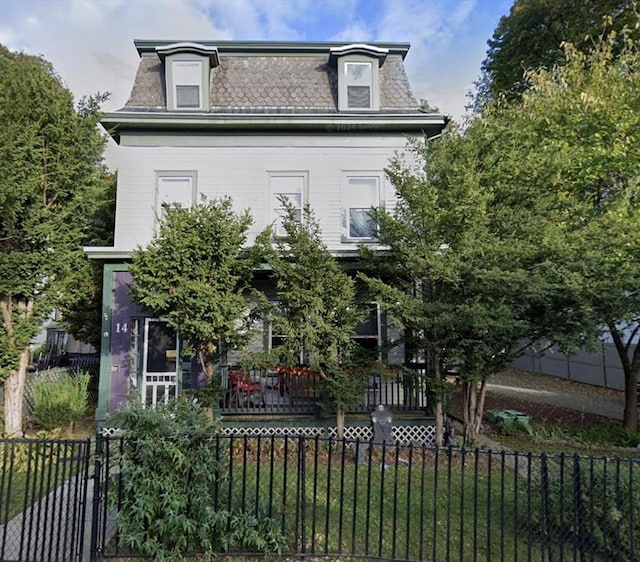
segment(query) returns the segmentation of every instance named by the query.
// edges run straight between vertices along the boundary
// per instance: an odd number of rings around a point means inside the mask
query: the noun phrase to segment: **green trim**
[[[228,56],[253,54],[262,55],[276,55],[285,56],[294,54],[298,56],[303,55],[316,56],[323,53],[328,56],[331,49],[342,48],[352,43],[346,42],[297,42],[239,41],[197,40],[192,39],[188,42],[208,47],[215,47],[220,54],[224,54]],[[156,48],[184,42],[184,39],[169,39],[165,40],[149,39],[134,39],[134,44],[140,56],[147,53],[156,53]],[[381,43],[375,42],[366,44],[379,49],[387,49],[389,54],[400,55],[404,60],[410,48],[410,43]]]
[[[264,114],[252,113],[168,112],[163,110],[158,112],[122,111],[104,114],[100,123],[118,143],[121,131],[151,131],[170,132],[181,131],[190,133],[227,130],[284,132],[291,131],[324,132],[354,134],[370,134],[380,132],[420,133],[430,136],[439,134],[449,119],[444,115],[415,112],[397,114],[377,112],[363,112],[355,114],[336,114],[332,113],[320,114]]]

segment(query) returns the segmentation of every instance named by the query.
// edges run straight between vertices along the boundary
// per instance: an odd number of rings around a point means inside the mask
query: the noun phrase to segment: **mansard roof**
[[[210,47],[216,46],[219,56],[219,66],[211,69],[209,111],[214,112],[262,112],[267,109],[277,111],[338,113],[336,64],[329,60],[342,51],[346,54],[364,52],[376,53],[385,52],[385,60],[380,69],[380,111],[417,111],[420,107],[411,91],[403,62],[410,46],[405,44],[375,44],[371,45],[323,43],[279,43],[198,41],[189,43]],[[123,110],[161,110],[166,108],[164,68],[158,53],[177,41],[149,41],[135,40],[141,58],[131,94]]]
[[[423,112],[412,93],[403,62],[411,46],[399,43],[271,42],[156,40],[134,40],[140,61],[129,99],[121,110],[103,115],[102,123],[117,142],[123,130],[202,131],[224,130],[251,131],[304,131],[366,133],[375,131],[420,132],[430,135],[438,134],[449,119],[442,114]],[[167,57],[186,50],[208,58],[210,63],[208,105],[204,110],[176,111],[167,108],[165,66]],[[338,109],[338,89],[337,60],[341,57],[370,57],[378,60],[379,104],[375,110],[346,111]]]

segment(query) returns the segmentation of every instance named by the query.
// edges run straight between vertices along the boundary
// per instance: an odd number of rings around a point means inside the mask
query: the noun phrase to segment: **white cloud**
[[[467,96],[479,74],[481,61],[485,58],[486,41],[491,35],[501,15],[509,10],[511,0],[384,0],[378,21],[376,40],[410,42],[411,49],[405,63],[414,94],[419,99],[426,99],[444,113],[460,119],[468,102]]]
[[[42,55],[51,62],[64,81],[78,97],[101,91],[111,91],[113,96],[104,109],[115,110],[127,101],[138,62],[138,56],[132,42],[134,38],[173,39],[317,40],[410,42],[413,46],[406,61],[409,77],[417,98],[425,98],[446,112],[459,116],[462,112],[466,92],[479,72],[479,66],[484,57],[485,44],[502,14],[508,12],[512,0],[75,0],[0,0],[0,42],[10,48]]]
[[[335,41],[364,42],[373,41],[374,34],[372,28],[364,22],[360,20],[357,20],[352,22],[346,27],[342,29],[332,37],[328,38],[328,40]]]
[[[4,45],[8,47],[16,43],[16,38],[12,31],[8,28],[1,25],[0,22],[0,44]]]
[[[81,26],[83,25],[93,27],[105,21],[107,15],[104,10],[110,11],[111,6],[109,2],[102,2],[100,5],[92,0],[71,0],[65,11],[71,21],[76,26]],[[65,8],[63,5],[61,9]]]
[[[64,82],[78,98],[98,92],[111,91],[111,99],[105,106],[106,111],[116,109],[124,105],[129,94],[139,59],[132,42],[133,38],[216,37],[224,36],[193,3],[173,0],[149,0],[126,2],[106,0],[28,0],[24,2],[13,2],[4,42],[10,48],[42,55],[52,63]],[[40,21],[47,23],[34,30],[28,19],[36,12]]]

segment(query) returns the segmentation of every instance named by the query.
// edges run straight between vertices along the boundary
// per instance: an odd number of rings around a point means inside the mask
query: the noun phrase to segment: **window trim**
[[[186,112],[194,112],[207,111],[209,104],[209,88],[210,62],[208,57],[194,53],[184,52],[182,53],[174,53],[166,57],[165,65],[166,95],[167,109],[171,111]],[[179,86],[198,86],[198,106],[179,106],[177,90]],[[176,76],[176,66],[182,63],[197,63],[199,67],[199,72],[195,73],[193,80],[183,81],[177,81]]]
[[[380,107],[379,76],[379,65],[378,61],[375,57],[359,54],[351,54],[340,56],[337,60],[338,92],[338,109],[342,112],[364,112],[379,111]],[[371,72],[369,84],[370,92],[369,100],[370,102],[368,107],[350,107],[348,92],[350,86],[365,86],[362,84],[354,84],[348,79],[347,70],[349,64],[368,64]]]
[[[166,178],[181,179],[189,179],[191,186],[191,208],[196,204],[197,196],[197,170],[155,170],[155,184],[153,208],[154,216],[154,233],[158,230],[161,218],[161,214],[160,187],[161,180]]]
[[[279,177],[302,177],[301,199],[300,214],[302,220],[304,213],[304,209],[308,202],[309,170],[288,170],[284,171],[272,170],[267,172],[268,193],[267,216],[266,224],[273,226],[273,236],[276,238],[282,238],[286,237],[286,233],[278,231],[278,220],[280,217],[276,215],[274,194],[287,194],[282,191],[274,192],[272,182],[272,178]]]
[[[364,237],[352,236],[350,218],[351,214],[351,210],[371,209],[371,207],[384,208],[384,173],[377,171],[342,171],[341,194],[340,200],[343,218],[342,225],[342,243],[360,243],[375,242],[377,239],[377,231],[372,236]],[[357,207],[347,203],[347,198],[344,191],[350,189],[350,179],[376,179],[377,201],[373,204],[367,207],[361,206]]]

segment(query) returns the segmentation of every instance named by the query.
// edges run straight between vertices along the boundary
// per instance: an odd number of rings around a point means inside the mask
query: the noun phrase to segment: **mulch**
[[[620,423],[605,417],[548,404],[542,404],[506,396],[500,394],[488,392],[485,400],[484,419],[487,424],[486,413],[491,410],[518,410],[529,416],[532,424],[553,425],[568,428],[580,428],[598,425],[610,425]],[[450,414],[455,419],[462,420],[462,394],[457,394],[451,399]]]

